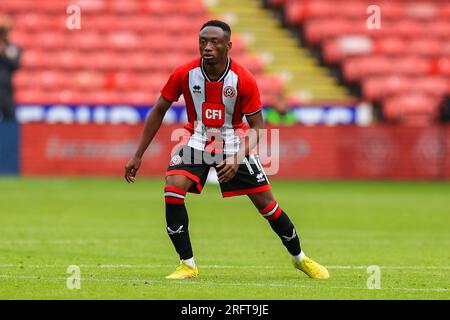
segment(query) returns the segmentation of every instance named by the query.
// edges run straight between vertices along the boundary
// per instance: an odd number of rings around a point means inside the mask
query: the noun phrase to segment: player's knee
[[[184,204],[185,199],[186,195],[186,191],[181,188],[169,185],[167,185],[164,189],[164,193],[165,203],[168,204]]]
[[[176,175],[172,175],[166,176],[166,186],[172,186],[176,187],[185,191],[189,190],[193,183],[190,179],[183,175],[177,174]]]
[[[267,219],[268,220],[274,220],[278,219],[282,212],[281,208],[275,200],[272,201],[262,209],[260,210],[259,211],[263,217]]]

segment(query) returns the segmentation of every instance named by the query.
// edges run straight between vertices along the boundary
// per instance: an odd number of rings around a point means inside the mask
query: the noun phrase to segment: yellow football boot
[[[171,275],[166,276],[166,279],[176,280],[180,280],[192,278],[196,278],[198,275],[198,271],[197,267],[192,267],[188,265],[183,261],[181,261],[181,263]]]
[[[325,267],[314,261],[306,256],[305,256],[303,260],[299,262],[294,260],[295,259],[292,260],[294,267],[300,270],[310,277],[310,278],[317,279],[327,279],[331,276],[330,275],[328,271]]]

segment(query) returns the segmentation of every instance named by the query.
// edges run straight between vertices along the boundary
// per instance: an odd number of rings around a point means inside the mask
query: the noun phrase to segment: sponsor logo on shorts
[[[260,173],[256,175],[256,178],[258,183],[263,182],[265,181],[265,177],[264,177],[263,173]]]
[[[177,155],[176,155],[174,156],[173,156],[169,164],[169,166],[173,166],[182,164],[182,160],[181,156]]]

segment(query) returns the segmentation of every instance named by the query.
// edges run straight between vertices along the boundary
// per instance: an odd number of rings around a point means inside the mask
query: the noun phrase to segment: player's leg
[[[188,229],[189,223],[188,215],[185,204],[185,199],[187,192],[195,182],[182,175],[172,175],[166,177],[166,185],[164,189],[166,216],[167,232],[180,258],[180,266],[171,274],[166,277],[168,279],[173,279],[177,280],[196,277],[198,273],[193,256],[193,252]]]
[[[294,227],[288,216],[283,212],[274,199],[268,179],[261,164],[257,155],[252,155],[247,157],[239,167],[237,172],[233,179],[229,182],[221,183],[222,195],[225,197],[242,195],[247,194],[257,208],[269,222],[271,227],[280,238],[292,256],[297,256],[301,254],[300,243]]]
[[[291,255],[294,266],[304,272],[312,278],[323,279],[329,278],[329,274],[326,268],[307,257],[301,249],[299,237],[293,223],[285,212],[281,208],[275,200],[271,190],[267,190],[259,193],[248,194],[248,196],[259,211],[263,217],[267,219],[272,229],[278,236]]]
[[[167,232],[181,260],[188,261],[193,259],[193,255],[188,228],[188,216],[185,204],[185,199],[187,192],[193,184],[193,181],[182,175],[166,176],[166,185],[164,190],[166,214]]]
[[[292,256],[299,256],[301,253],[300,241],[294,226],[287,214],[283,211],[274,198],[271,190],[261,192],[252,194],[248,194],[248,196],[260,213],[269,223],[271,227],[281,240],[284,245]]]
[[[281,240],[291,255],[295,267],[303,271],[309,276],[313,278],[325,278],[329,277],[328,271],[324,267],[305,256],[301,249],[298,235],[292,222],[275,200],[266,174],[257,155],[252,155],[247,157],[239,167],[235,176],[231,181],[220,184],[223,197],[228,197],[242,195],[248,195],[248,196],[260,212],[268,221],[271,227]]]
[[[205,182],[209,168],[192,164],[190,161],[190,155],[186,157],[186,149],[184,149],[184,155],[182,150],[178,155],[173,157],[166,174],[166,185],[164,190],[166,213],[167,232],[180,258],[180,266],[166,279],[180,279],[193,278],[197,277],[198,271],[194,259],[192,247],[189,234],[189,224],[188,213],[185,204],[185,199],[187,192],[200,193]]]

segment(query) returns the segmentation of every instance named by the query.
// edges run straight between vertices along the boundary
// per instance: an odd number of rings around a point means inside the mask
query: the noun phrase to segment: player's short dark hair
[[[201,32],[204,28],[211,26],[221,28],[224,32],[228,34],[229,37],[231,37],[231,30],[230,26],[226,23],[222,21],[218,20],[209,20],[211,21],[207,21],[200,29]]]

